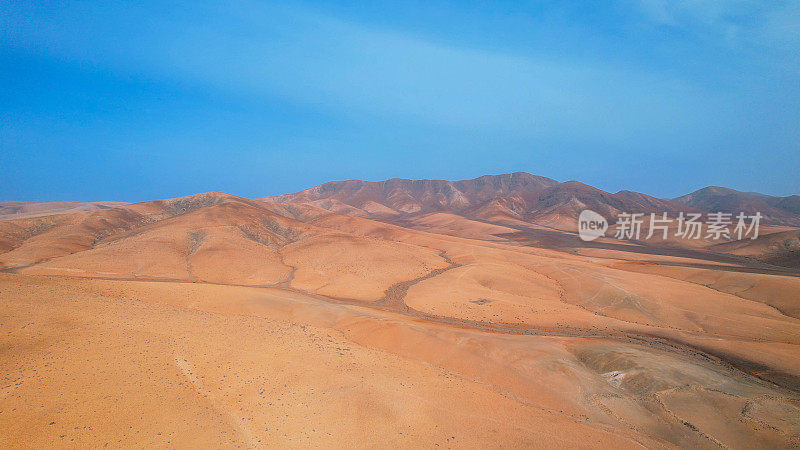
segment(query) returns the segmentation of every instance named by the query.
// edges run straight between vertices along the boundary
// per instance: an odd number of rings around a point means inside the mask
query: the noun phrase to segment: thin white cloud
[[[590,62],[566,54],[558,57],[488,51],[430,41],[404,33],[362,25],[321,14],[304,7],[242,2],[226,8],[166,10],[159,15],[131,4],[67,6],[65,11],[25,10],[3,26],[8,42],[47,54],[132,77],[161,79],[220,91],[252,99],[277,97],[336,115],[373,115],[523,138],[566,138],[623,145],[644,139],[665,140],[677,136],[711,139],[718,134],[728,133],[740,117],[739,99],[722,90],[698,86],[689,80],[610,59]],[[687,17],[717,28],[729,22],[734,6],[708,6],[708,2],[640,0],[653,19],[671,25]]]
[[[234,9],[221,9],[179,16],[143,17],[136,8],[75,10],[60,14],[57,22],[41,16],[20,22],[15,38],[21,44],[128,74],[176,80],[250,96],[276,96],[342,114],[353,113],[403,117],[435,124],[531,137],[574,135],[590,136],[598,140],[624,140],[641,133],[657,133],[667,123],[669,132],[697,133],[697,123],[691,118],[719,105],[698,88],[682,80],[609,64],[496,53],[430,42],[412,36],[335,19],[300,7],[267,6],[244,2]]]
[[[796,50],[800,44],[800,2],[794,1],[715,0],[631,0],[645,18],[657,25],[679,28],[689,31],[694,36],[726,43],[733,46],[742,45],[773,50]],[[798,59],[795,54],[793,59]]]

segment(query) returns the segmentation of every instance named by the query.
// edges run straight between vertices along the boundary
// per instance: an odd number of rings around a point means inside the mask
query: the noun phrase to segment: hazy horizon
[[[380,182],[398,179],[417,181],[466,181],[485,176],[496,176],[513,173],[515,172],[507,172],[503,173],[485,174],[470,178],[465,178],[445,180],[441,178],[425,178],[415,179],[400,177],[394,177],[382,179],[344,179],[324,181],[314,185],[302,187],[294,191],[286,192],[279,192],[260,194],[249,196],[239,194],[219,189],[209,189],[190,192],[184,194],[168,195],[156,198],[149,198],[134,200],[97,198],[79,199],[66,198],[51,200],[23,200],[15,198],[0,198],[0,201],[55,202],[68,202],[72,201],[79,202],[112,202],[135,203],[146,201],[185,197],[197,194],[213,192],[222,192],[244,198],[259,198],[285,194],[289,194],[298,192],[331,182],[353,181]],[[734,188],[730,186],[710,186],[701,186],[671,197],[656,197],[670,200],[708,187],[719,187],[732,189],[746,193],[764,194],[763,192],[749,191]],[[593,187],[615,194],[621,191],[631,191],[651,195],[650,193],[628,188],[622,187],[618,189],[604,189],[598,186]],[[575,181],[583,183],[581,180],[569,179],[560,180],[544,175],[534,173],[526,172],[532,175],[553,179],[560,183]],[[799,194],[787,194],[785,195],[773,195],[777,197],[785,197]]]

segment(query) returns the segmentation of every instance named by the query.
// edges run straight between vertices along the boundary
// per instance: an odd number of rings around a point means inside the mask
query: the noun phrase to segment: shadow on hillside
[[[672,261],[658,261],[658,264],[716,270],[755,273],[795,276],[800,277],[800,269],[789,266],[780,266],[767,263],[743,256],[672,247],[653,245],[637,242],[618,243],[603,241],[584,242],[576,234],[555,230],[528,229],[510,233],[498,234],[497,236],[523,245],[574,253],[582,249],[596,249],[617,251],[647,255],[676,257],[705,261],[696,263]],[[735,264],[731,266],[726,264]]]

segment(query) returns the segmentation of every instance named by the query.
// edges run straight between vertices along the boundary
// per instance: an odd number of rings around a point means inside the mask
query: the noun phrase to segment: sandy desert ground
[[[440,207],[430,207],[424,183],[377,195],[358,188],[255,201],[220,193],[0,221],[0,447],[341,447],[400,447],[790,448],[800,446],[800,273],[795,266],[761,258],[800,234],[787,218],[765,227],[765,238],[732,248],[707,243],[651,245],[606,239],[583,244],[569,227],[573,209],[590,205],[597,209],[661,204],[630,195],[596,193],[586,186],[538,179],[492,179],[435,189]],[[515,204],[540,202],[534,214],[518,214]]]

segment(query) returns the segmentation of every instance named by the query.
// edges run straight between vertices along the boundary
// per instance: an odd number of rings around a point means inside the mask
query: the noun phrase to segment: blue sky
[[[472,2],[423,1],[343,2],[1,2],[0,13],[0,199],[141,201],[218,190],[249,197],[291,192],[335,179],[439,178],[466,179],[489,173],[525,171],[565,181],[573,178],[609,191],[629,189],[670,198],[710,184],[780,195],[800,192],[800,2],[623,0],[606,2]]]

